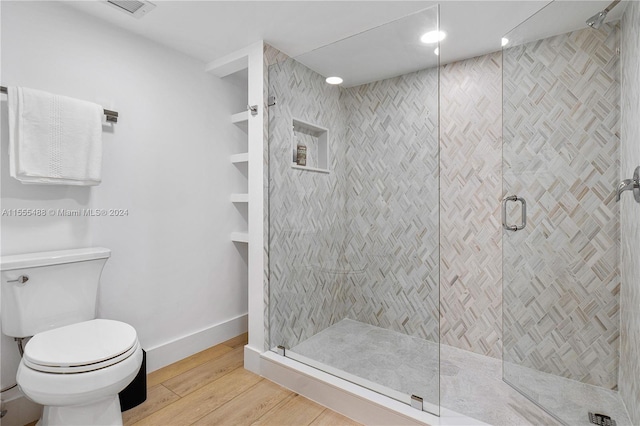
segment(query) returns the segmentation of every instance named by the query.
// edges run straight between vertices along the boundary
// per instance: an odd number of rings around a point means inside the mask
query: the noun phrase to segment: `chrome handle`
[[[633,179],[626,179],[620,182],[617,189],[616,196],[616,202],[619,202],[620,200],[621,193],[628,190],[633,192],[634,198],[636,202],[640,203],[640,165],[634,169]]]
[[[516,195],[511,195],[503,198],[502,203],[502,225],[504,229],[511,231],[516,231],[524,229],[526,226],[526,200],[523,198]],[[507,201],[520,202],[521,204],[521,225],[507,225]]]
[[[29,276],[27,275],[22,275],[17,278],[12,280],[7,280],[8,283],[17,282],[18,282],[22,284],[26,283],[29,279]]]

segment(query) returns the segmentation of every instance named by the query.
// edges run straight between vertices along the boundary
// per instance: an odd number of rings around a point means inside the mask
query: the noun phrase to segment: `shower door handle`
[[[505,230],[514,231],[523,230],[526,226],[526,200],[523,198],[516,195],[511,195],[503,198],[502,203],[502,225]],[[510,201],[517,202],[521,202],[521,225],[507,225],[507,202]]]

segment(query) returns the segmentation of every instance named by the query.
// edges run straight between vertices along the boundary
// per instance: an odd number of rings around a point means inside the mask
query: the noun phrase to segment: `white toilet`
[[[110,250],[103,248],[79,249],[5,256],[1,260],[1,314],[3,335],[22,338],[33,336],[24,349],[24,354],[17,373],[17,383],[25,395],[35,402],[44,405],[43,415],[38,424],[42,426],[55,425],[75,426],[104,425],[123,425],[118,395],[133,379],[139,371],[143,356],[135,328],[123,322],[96,318],[96,301],[98,285],[103,267],[110,255]]]

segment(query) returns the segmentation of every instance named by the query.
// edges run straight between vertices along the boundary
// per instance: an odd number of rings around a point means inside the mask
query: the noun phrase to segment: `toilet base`
[[[89,404],[74,406],[44,406],[42,418],[38,421],[37,426],[81,426],[94,425],[117,426],[123,426],[122,417],[118,395],[117,395]]]

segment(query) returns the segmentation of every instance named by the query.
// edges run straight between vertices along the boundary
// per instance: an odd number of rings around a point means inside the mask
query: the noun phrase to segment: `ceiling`
[[[502,37],[510,39],[507,47],[580,29],[589,30],[584,21],[609,4],[607,0],[601,2],[590,0],[586,1],[556,1],[551,3],[532,1],[450,1],[441,3],[439,9],[434,6],[296,57],[298,61],[324,76],[338,75],[344,79],[343,86],[349,87],[380,80],[500,50]],[[422,34],[439,28],[448,34],[440,44],[424,44],[419,40]],[[607,20],[618,19],[624,9],[625,3],[610,13]],[[437,46],[438,54],[434,53]]]
[[[347,87],[357,86],[365,83],[382,80],[420,70],[432,68],[438,65],[438,56],[434,53],[438,43],[425,44],[420,41],[421,35],[438,28],[438,7],[434,6],[405,17],[298,56],[295,59],[309,68],[324,76],[339,76],[344,80],[342,86]]]
[[[234,1],[175,1],[152,0],[158,6],[141,19],[135,19],[99,1],[67,1],[66,4],[126,29],[171,47],[203,61],[208,62],[240,49],[261,39],[292,57],[402,17],[435,3],[430,1]]]
[[[141,19],[135,19],[100,1],[69,1],[65,4],[206,62],[214,60],[259,40],[263,40],[292,57],[300,56],[304,63],[324,75],[328,64],[350,68],[353,79],[359,78],[358,83],[388,77],[390,70],[382,65],[392,63],[402,64],[400,59],[382,59],[377,55],[369,55],[367,60],[358,62],[358,67],[347,63],[354,53],[370,45],[369,52],[375,52],[382,48],[391,52],[404,48],[412,17],[408,16],[440,3],[440,28],[447,32],[447,38],[441,42],[440,64],[447,63],[500,50],[500,38],[548,4],[549,0],[515,1],[457,1],[453,0],[429,1],[173,1],[155,0],[157,7]],[[584,21],[609,4],[610,0],[558,0],[545,10],[546,16],[553,18],[552,30],[557,34],[585,27]],[[535,37],[536,31],[550,36],[549,18],[530,21],[527,27],[528,37]],[[615,8],[609,15],[608,20],[620,19],[625,3]],[[390,34],[383,26],[397,20],[394,30]],[[319,49],[348,37],[341,49],[339,44]],[[549,13],[560,5],[561,13]],[[433,12],[424,11],[426,15],[432,16]],[[367,70],[366,76],[357,76]]]

